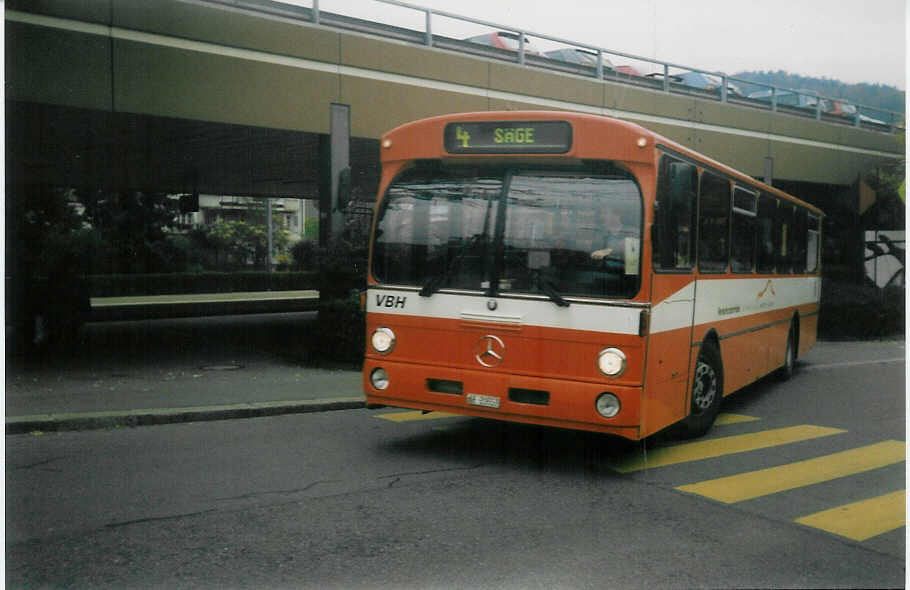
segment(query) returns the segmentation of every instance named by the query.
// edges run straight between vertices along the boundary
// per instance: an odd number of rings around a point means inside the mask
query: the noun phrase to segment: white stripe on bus
[[[498,324],[507,327],[534,326],[634,335],[639,333],[640,314],[643,307],[610,306],[602,303],[586,304],[574,302],[568,307],[560,307],[548,299],[543,300],[499,298],[438,292],[429,297],[422,297],[415,291],[388,290],[372,288],[368,291],[367,312]],[[488,301],[496,301],[496,310],[488,310]]]
[[[627,306],[573,301],[570,307],[560,307],[547,299],[492,298],[479,295],[438,292],[429,297],[421,297],[416,291],[374,288],[368,291],[367,312],[497,324],[507,327],[533,326],[634,335],[639,333],[640,313],[644,306]],[[651,311],[650,333],[654,334],[689,327],[693,321],[693,304],[695,325],[709,324],[817,302],[820,279],[816,277],[789,277],[785,278],[733,278],[693,281],[654,306]],[[496,310],[488,310],[487,303],[495,300]]]

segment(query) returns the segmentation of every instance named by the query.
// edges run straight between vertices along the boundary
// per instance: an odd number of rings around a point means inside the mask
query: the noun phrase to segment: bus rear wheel
[[[696,362],[692,390],[692,400],[690,414],[682,423],[682,435],[688,438],[693,438],[702,436],[711,428],[719,412],[723,394],[723,375],[721,357],[718,349],[713,344],[705,344],[700,352]]]

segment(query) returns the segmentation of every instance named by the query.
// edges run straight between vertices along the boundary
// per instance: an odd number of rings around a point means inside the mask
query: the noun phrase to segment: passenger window
[[[699,193],[699,214],[698,263],[699,270],[703,272],[725,272],[727,267],[729,246],[730,182],[709,172],[702,172]]]
[[[757,273],[773,273],[775,269],[775,254],[779,246],[775,243],[780,234],[774,231],[774,222],[777,209],[777,200],[763,193],[759,198],[758,206],[757,227]]]
[[[806,271],[807,254],[808,212],[803,209],[798,209],[794,217],[793,234],[793,243],[792,256],[793,272],[798,274]]]
[[[807,266],[806,271],[814,274],[818,269],[819,239],[820,233],[820,220],[818,216],[809,213],[808,218],[808,241],[807,258],[806,262]]]
[[[730,262],[732,271],[738,273],[752,273],[755,255],[756,223],[758,204],[757,195],[736,185],[733,194],[731,254]]]
[[[657,195],[654,207],[654,223],[652,229],[652,260],[655,268],[669,270],[689,270],[693,267],[694,253],[695,201],[697,190],[697,170],[694,165],[680,161],[665,155],[661,159],[658,177]]]
[[[777,210],[777,221],[779,250],[777,252],[777,269],[779,274],[787,274],[792,272],[793,228],[793,223],[794,207],[787,203],[781,202]]]

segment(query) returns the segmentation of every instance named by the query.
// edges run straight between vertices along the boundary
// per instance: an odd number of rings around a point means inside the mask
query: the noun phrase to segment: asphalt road
[[[789,383],[762,381],[725,401],[726,421],[693,446],[669,439],[637,445],[594,435],[457,417],[362,410],[115,430],[6,436],[6,563],[8,587],[215,588],[507,588],[904,587],[904,382],[903,343],[825,345],[822,355],[809,357]],[[829,515],[859,515],[852,527]],[[745,498],[718,498],[718,491],[738,490]]]

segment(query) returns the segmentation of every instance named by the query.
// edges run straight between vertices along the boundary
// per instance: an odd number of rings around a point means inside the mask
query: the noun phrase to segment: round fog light
[[[373,387],[378,390],[383,390],[387,388],[389,384],[389,381],[387,373],[383,368],[375,368],[370,375],[370,380]]]
[[[626,355],[620,350],[612,347],[603,350],[599,353],[596,362],[598,370],[606,376],[611,377],[616,377],[622,374],[626,367]]]
[[[597,410],[599,414],[606,418],[611,418],[616,416],[619,412],[621,407],[620,400],[612,393],[605,392],[598,397],[595,404]]]

